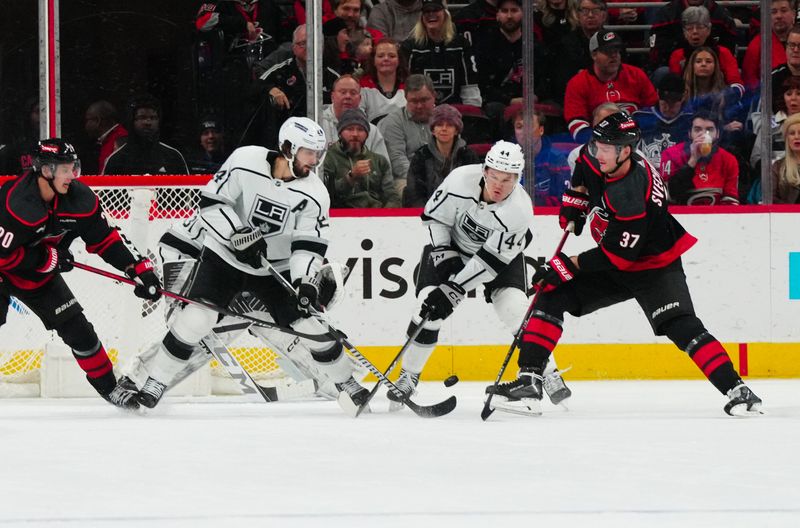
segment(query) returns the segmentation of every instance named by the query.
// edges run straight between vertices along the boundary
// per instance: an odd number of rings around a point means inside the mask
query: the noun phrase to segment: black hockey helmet
[[[38,142],[33,158],[33,166],[36,171],[40,171],[44,165],[54,166],[59,164],[74,163],[77,171],[81,165],[75,149],[70,143],[60,138],[49,138]]]
[[[595,125],[592,132],[592,142],[615,145],[620,147],[625,146],[629,146],[635,148],[640,140],[641,134],[640,128],[628,113],[624,111],[620,111],[608,116]]]

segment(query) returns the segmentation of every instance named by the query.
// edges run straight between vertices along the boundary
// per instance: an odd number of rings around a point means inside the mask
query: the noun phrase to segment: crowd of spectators
[[[772,37],[772,115],[760,116],[760,5],[726,7],[712,0],[671,0],[658,7],[617,7],[603,0],[534,0],[534,105],[532,117],[533,174],[525,174],[537,205],[557,206],[570,177],[568,155],[588,139],[597,110],[608,105],[630,112],[642,129],[641,155],[662,172],[675,204],[732,204],[760,202],[761,135],[771,134],[774,201],[797,203],[800,186],[800,30],[796,0],[770,0]],[[522,0],[476,0],[451,8],[445,0],[323,0],[322,124],[330,147],[321,171],[335,207],[421,206],[453,168],[480,161],[488,143],[501,139],[523,143]],[[306,115],[307,36],[305,0],[288,4],[274,0],[199,1],[195,23],[199,68],[197,80],[197,143],[182,152],[160,140],[161,108],[153,98],[138,98],[119,113],[109,101],[95,101],[85,111],[85,132],[96,150],[82,154],[88,168],[101,174],[214,173],[229,152],[243,143],[276,148],[277,130],[286,117]],[[23,165],[26,138],[0,152],[0,162],[11,173]]]

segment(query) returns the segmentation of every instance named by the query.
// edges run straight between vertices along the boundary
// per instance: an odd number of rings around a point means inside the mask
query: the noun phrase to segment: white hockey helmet
[[[283,152],[285,143],[289,141],[289,153],[292,159],[300,148],[306,148],[315,151],[324,152],[327,146],[326,136],[324,130],[315,122],[309,118],[303,117],[291,117],[284,122],[279,131],[278,139],[281,152]]]
[[[490,168],[503,172],[516,174],[519,177],[522,173],[525,165],[523,152],[520,145],[502,140],[495,143],[486,155],[483,169]]]

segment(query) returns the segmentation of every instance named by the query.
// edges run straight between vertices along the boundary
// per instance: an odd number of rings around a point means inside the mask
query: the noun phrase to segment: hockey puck
[[[459,379],[456,375],[453,375],[444,380],[444,384],[446,387],[450,387],[458,383]]]

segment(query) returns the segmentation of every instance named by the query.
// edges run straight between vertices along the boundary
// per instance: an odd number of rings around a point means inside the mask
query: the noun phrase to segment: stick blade
[[[446,415],[453,411],[457,404],[457,398],[454,396],[450,396],[449,398],[437,404],[429,406],[421,406],[408,399],[405,400],[405,404],[417,415],[424,418],[434,418]]]
[[[491,415],[494,411],[489,405],[485,405],[481,412],[481,417],[482,421],[486,421]]]

